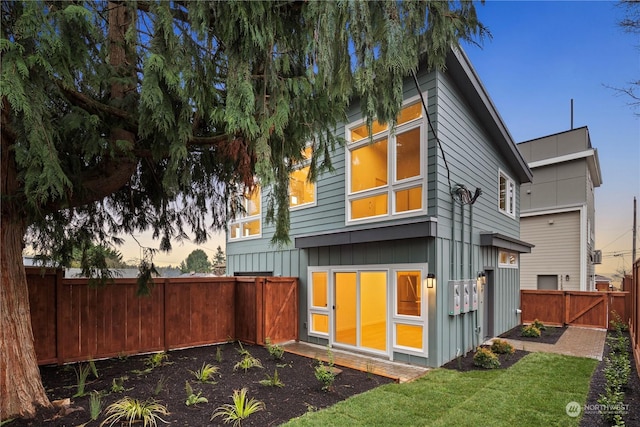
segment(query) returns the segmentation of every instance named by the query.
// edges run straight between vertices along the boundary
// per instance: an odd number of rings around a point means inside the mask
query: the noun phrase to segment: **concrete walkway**
[[[598,329],[575,327],[570,326],[566,330],[555,344],[547,344],[528,341],[522,341],[507,339],[516,349],[534,352],[545,352],[597,359],[602,360],[607,331],[604,329]]]

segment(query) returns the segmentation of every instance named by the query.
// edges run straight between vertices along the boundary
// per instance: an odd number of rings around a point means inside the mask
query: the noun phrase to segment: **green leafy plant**
[[[97,420],[102,410],[102,394],[97,391],[92,391],[90,395],[89,404],[89,410],[90,416],[93,421]]]
[[[500,367],[500,362],[496,354],[488,348],[484,347],[478,347],[473,357],[473,361],[474,365],[487,369],[494,369]]]
[[[374,374],[375,364],[371,361],[367,361],[366,364],[366,369],[367,377],[368,379],[372,379]]]
[[[496,339],[492,342],[491,348],[491,352],[492,351],[497,354],[513,354],[515,351],[514,347],[508,342],[506,340]]]
[[[223,417],[224,423],[233,423],[234,427],[241,426],[241,422],[254,413],[265,409],[264,403],[253,398],[249,399],[247,397],[247,388],[243,388],[240,390],[235,390],[232,396],[233,404],[225,404],[217,408],[210,419],[212,420],[217,417]]]
[[[606,340],[611,352],[618,354],[628,354],[629,350],[629,340],[626,336],[621,333],[616,334],[607,336]]]
[[[89,365],[90,370],[94,377],[94,378],[98,379],[99,377],[96,365],[95,364],[94,360],[90,359],[88,363]]]
[[[284,383],[280,380],[277,369],[274,370],[274,375],[270,377],[267,373],[265,379],[259,381],[260,384],[265,386],[269,386],[284,387]]]
[[[166,421],[160,417],[168,415],[169,413],[166,407],[154,400],[141,401],[130,397],[125,397],[108,406],[105,410],[106,419],[100,425],[101,427],[105,425],[113,426],[114,425],[121,425],[126,423],[130,426],[135,423],[142,422],[145,427],[150,426],[157,427],[157,420],[166,423]]]
[[[156,384],[153,392],[156,396],[165,389],[166,385],[167,379],[164,375],[161,375]]]
[[[269,353],[271,357],[277,360],[281,360],[283,358],[284,352],[284,347],[280,345],[271,343],[270,338],[267,337],[265,340],[265,346]]]
[[[165,352],[160,352],[149,355],[146,359],[144,365],[151,369],[154,369],[161,366],[168,364],[168,354]]]
[[[124,386],[124,382],[129,379],[128,378],[127,376],[120,376],[122,377],[114,378],[113,377],[112,382],[111,391],[113,393],[121,393],[125,390]]]
[[[537,319],[533,319],[535,320],[532,323],[532,325],[541,331],[543,331],[547,329],[547,328],[542,322]]]
[[[335,380],[336,375],[334,370],[332,366],[325,365],[321,360],[315,367],[314,374],[317,380],[323,384],[322,389],[324,391],[329,391],[333,388],[333,384]]]
[[[260,360],[250,355],[245,355],[241,360],[234,365],[234,370],[242,369],[246,373],[249,369],[254,368],[264,368]]]
[[[85,391],[86,383],[88,376],[91,371],[90,364],[80,363],[74,369],[76,376],[77,383],[76,388],[77,390],[73,397],[81,397],[85,395]]]
[[[240,355],[244,357],[247,356],[251,356],[249,350],[245,349],[240,341],[238,341],[239,348],[235,350],[240,354]]]
[[[218,363],[220,363],[223,361],[223,357],[221,347],[219,346],[217,346],[215,358]]]
[[[610,314],[611,320],[610,319],[610,324],[616,332],[621,333],[621,332],[625,332],[629,330],[629,325],[623,321],[620,315],[614,310],[612,310]]]
[[[521,336],[526,337],[530,337],[537,338],[541,336],[541,332],[539,328],[538,328],[532,324],[530,325],[524,326],[521,331]]]
[[[206,383],[210,383],[215,384],[215,383],[212,379],[215,374],[219,372],[219,367],[208,364],[203,363],[202,367],[198,370],[194,371],[190,371],[195,377],[198,381]]]
[[[201,396],[201,391],[195,394],[192,387],[188,381],[185,381],[185,389],[187,397],[185,402],[186,406],[193,406],[197,405],[201,403],[208,403],[208,399]]]

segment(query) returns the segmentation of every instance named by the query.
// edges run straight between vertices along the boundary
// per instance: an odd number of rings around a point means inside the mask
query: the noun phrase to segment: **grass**
[[[574,418],[568,416],[565,410],[567,403],[574,401],[583,406],[586,401],[591,376],[597,364],[597,360],[545,353],[530,353],[509,369],[461,372],[444,369],[434,369],[422,378],[409,383],[385,385],[346,400],[326,409],[306,414],[287,423],[287,427],[304,426],[362,426],[379,425],[416,426],[449,426],[454,419],[456,426],[564,426],[579,426],[580,417]]]

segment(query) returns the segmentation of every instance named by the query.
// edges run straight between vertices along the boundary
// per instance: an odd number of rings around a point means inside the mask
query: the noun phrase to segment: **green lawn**
[[[331,407],[290,421],[286,426],[489,426],[564,426],[579,426],[579,418],[568,417],[565,410],[567,403],[574,401],[583,406],[589,389],[590,378],[598,362],[597,360],[545,353],[531,353],[510,368],[503,370],[473,371],[464,373],[445,369],[434,369],[422,378],[410,383],[385,385],[346,400]]]

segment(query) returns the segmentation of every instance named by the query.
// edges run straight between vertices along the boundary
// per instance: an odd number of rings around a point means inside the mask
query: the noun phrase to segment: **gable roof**
[[[521,183],[531,182],[533,175],[506,126],[468,57],[461,48],[450,50],[446,63],[447,72],[455,82],[482,122],[504,156],[506,160]]]

